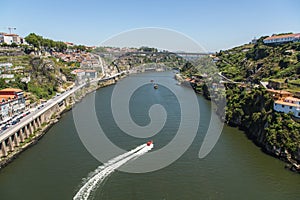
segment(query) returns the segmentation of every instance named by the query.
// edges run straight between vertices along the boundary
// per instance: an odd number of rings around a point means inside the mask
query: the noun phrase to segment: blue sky
[[[216,51],[222,49],[226,49],[249,42],[254,37],[259,37],[263,35],[270,35],[274,33],[289,32],[300,32],[300,1],[296,0],[262,0],[240,1],[227,0],[220,1],[216,0],[212,1],[190,0],[183,1],[167,0],[125,0],[121,1],[111,0],[106,1],[96,0],[80,0],[76,1],[64,0],[39,1],[29,0],[24,1],[20,0],[11,1],[7,0],[1,0],[0,25],[0,32],[7,32],[7,27],[17,27],[16,33],[24,37],[31,32],[34,32],[45,37],[57,40],[74,42],[78,44],[93,45],[98,45],[103,41],[114,35],[124,31],[136,28],[151,27],[156,27],[172,29],[184,33],[198,42],[208,51]]]

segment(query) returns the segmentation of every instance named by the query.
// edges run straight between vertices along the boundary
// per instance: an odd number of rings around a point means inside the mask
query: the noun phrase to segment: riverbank
[[[256,144],[256,146],[260,147],[263,152],[287,163],[285,168],[290,169],[292,171],[300,173],[300,162],[299,164],[300,153],[297,149],[297,141],[291,141],[291,137],[297,135],[297,123],[290,122],[289,116],[272,111],[273,103],[272,98],[268,96],[268,94],[261,89],[245,90],[240,88],[236,88],[232,86],[232,88],[227,88],[227,90],[231,90],[227,95],[226,115],[220,115],[217,109],[216,113],[228,126],[235,127],[243,131],[252,142]],[[207,87],[201,87],[201,90],[197,90],[197,87],[193,87],[196,93],[202,94],[207,100],[213,101],[219,98],[211,98]],[[182,85],[189,84],[180,74],[176,74],[175,79],[181,82]],[[277,121],[280,120],[282,125],[279,130],[274,131],[273,125],[277,127],[279,122]],[[278,140],[277,132],[281,130],[281,132]],[[289,126],[285,126],[284,124],[290,124]],[[240,103],[238,102],[249,102],[247,103]],[[285,134],[286,131],[289,134]]]
[[[38,143],[38,142],[48,131],[53,125],[57,123],[62,115],[63,114],[71,110],[72,110],[73,105],[74,105],[79,102],[88,94],[101,88],[111,85],[115,84],[116,81],[113,79],[109,80],[103,82],[90,84],[88,87],[84,87],[75,93],[75,101],[71,103],[71,105],[63,108],[63,109],[58,112],[57,112],[51,117],[49,121],[45,122],[41,125],[41,128],[39,128],[32,134],[23,142],[20,142],[20,146],[16,147],[13,151],[9,152],[9,153],[6,157],[0,158],[0,170],[7,166],[8,164],[12,162],[21,155],[21,153]],[[122,78],[125,76],[121,77]]]

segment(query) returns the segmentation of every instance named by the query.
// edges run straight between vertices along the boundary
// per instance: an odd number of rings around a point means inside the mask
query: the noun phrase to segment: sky
[[[121,33],[135,29],[140,29],[146,27],[152,27],[163,28],[184,34],[198,43],[207,51],[213,52],[227,49],[250,42],[254,37],[258,38],[262,36],[270,35],[274,33],[293,32],[300,32],[300,1],[296,0],[250,0],[246,1],[220,0],[130,0],[109,0],[105,1],[99,0],[50,0],[46,1],[40,0],[16,0],[12,1],[8,0],[1,0],[0,23],[0,32],[8,32],[7,27],[16,27],[15,33],[24,37],[32,32],[54,40],[65,41],[92,46],[98,46],[108,39]]]

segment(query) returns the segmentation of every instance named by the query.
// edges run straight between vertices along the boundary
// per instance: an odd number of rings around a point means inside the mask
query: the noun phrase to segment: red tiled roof
[[[72,73],[77,73],[84,72],[84,70],[80,69],[75,69],[77,70],[73,70]]]
[[[300,37],[300,33],[296,33],[298,34],[292,34],[278,35],[271,36],[264,39],[264,40],[268,40],[277,39],[291,37]]]
[[[12,92],[10,91],[17,92],[22,92],[22,90],[17,88],[6,88],[1,90],[0,91],[1,92]]]
[[[0,95],[0,101],[2,101],[2,99],[6,100],[7,101],[9,99],[14,99],[15,97],[15,95]]]

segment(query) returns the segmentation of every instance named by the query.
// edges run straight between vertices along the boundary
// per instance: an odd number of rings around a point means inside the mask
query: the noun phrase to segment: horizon
[[[8,27],[15,27],[14,33],[24,37],[31,33],[35,33],[44,37],[58,41],[71,42],[78,45],[94,46],[98,46],[105,41],[122,33],[145,28],[159,28],[169,30],[173,30],[178,33],[181,33],[197,42],[207,52],[216,52],[249,43],[254,38],[258,38],[275,34],[292,32],[295,33],[300,33],[300,24],[298,21],[300,14],[297,10],[300,6],[300,2],[294,0],[284,1],[285,9],[282,9],[282,1],[278,0],[261,2],[257,0],[249,2],[242,2],[230,0],[226,1],[203,2],[199,2],[192,0],[188,2],[175,2],[168,0],[159,3],[155,2],[124,1],[111,1],[113,2],[91,0],[82,4],[69,1],[38,1],[32,0],[24,2],[18,0],[16,5],[6,0],[2,4],[4,9],[0,14],[0,32],[5,32],[9,33]],[[122,47],[117,43],[115,47]],[[174,51],[182,51],[182,49],[177,49]],[[125,46],[128,47],[138,47],[136,46]]]

